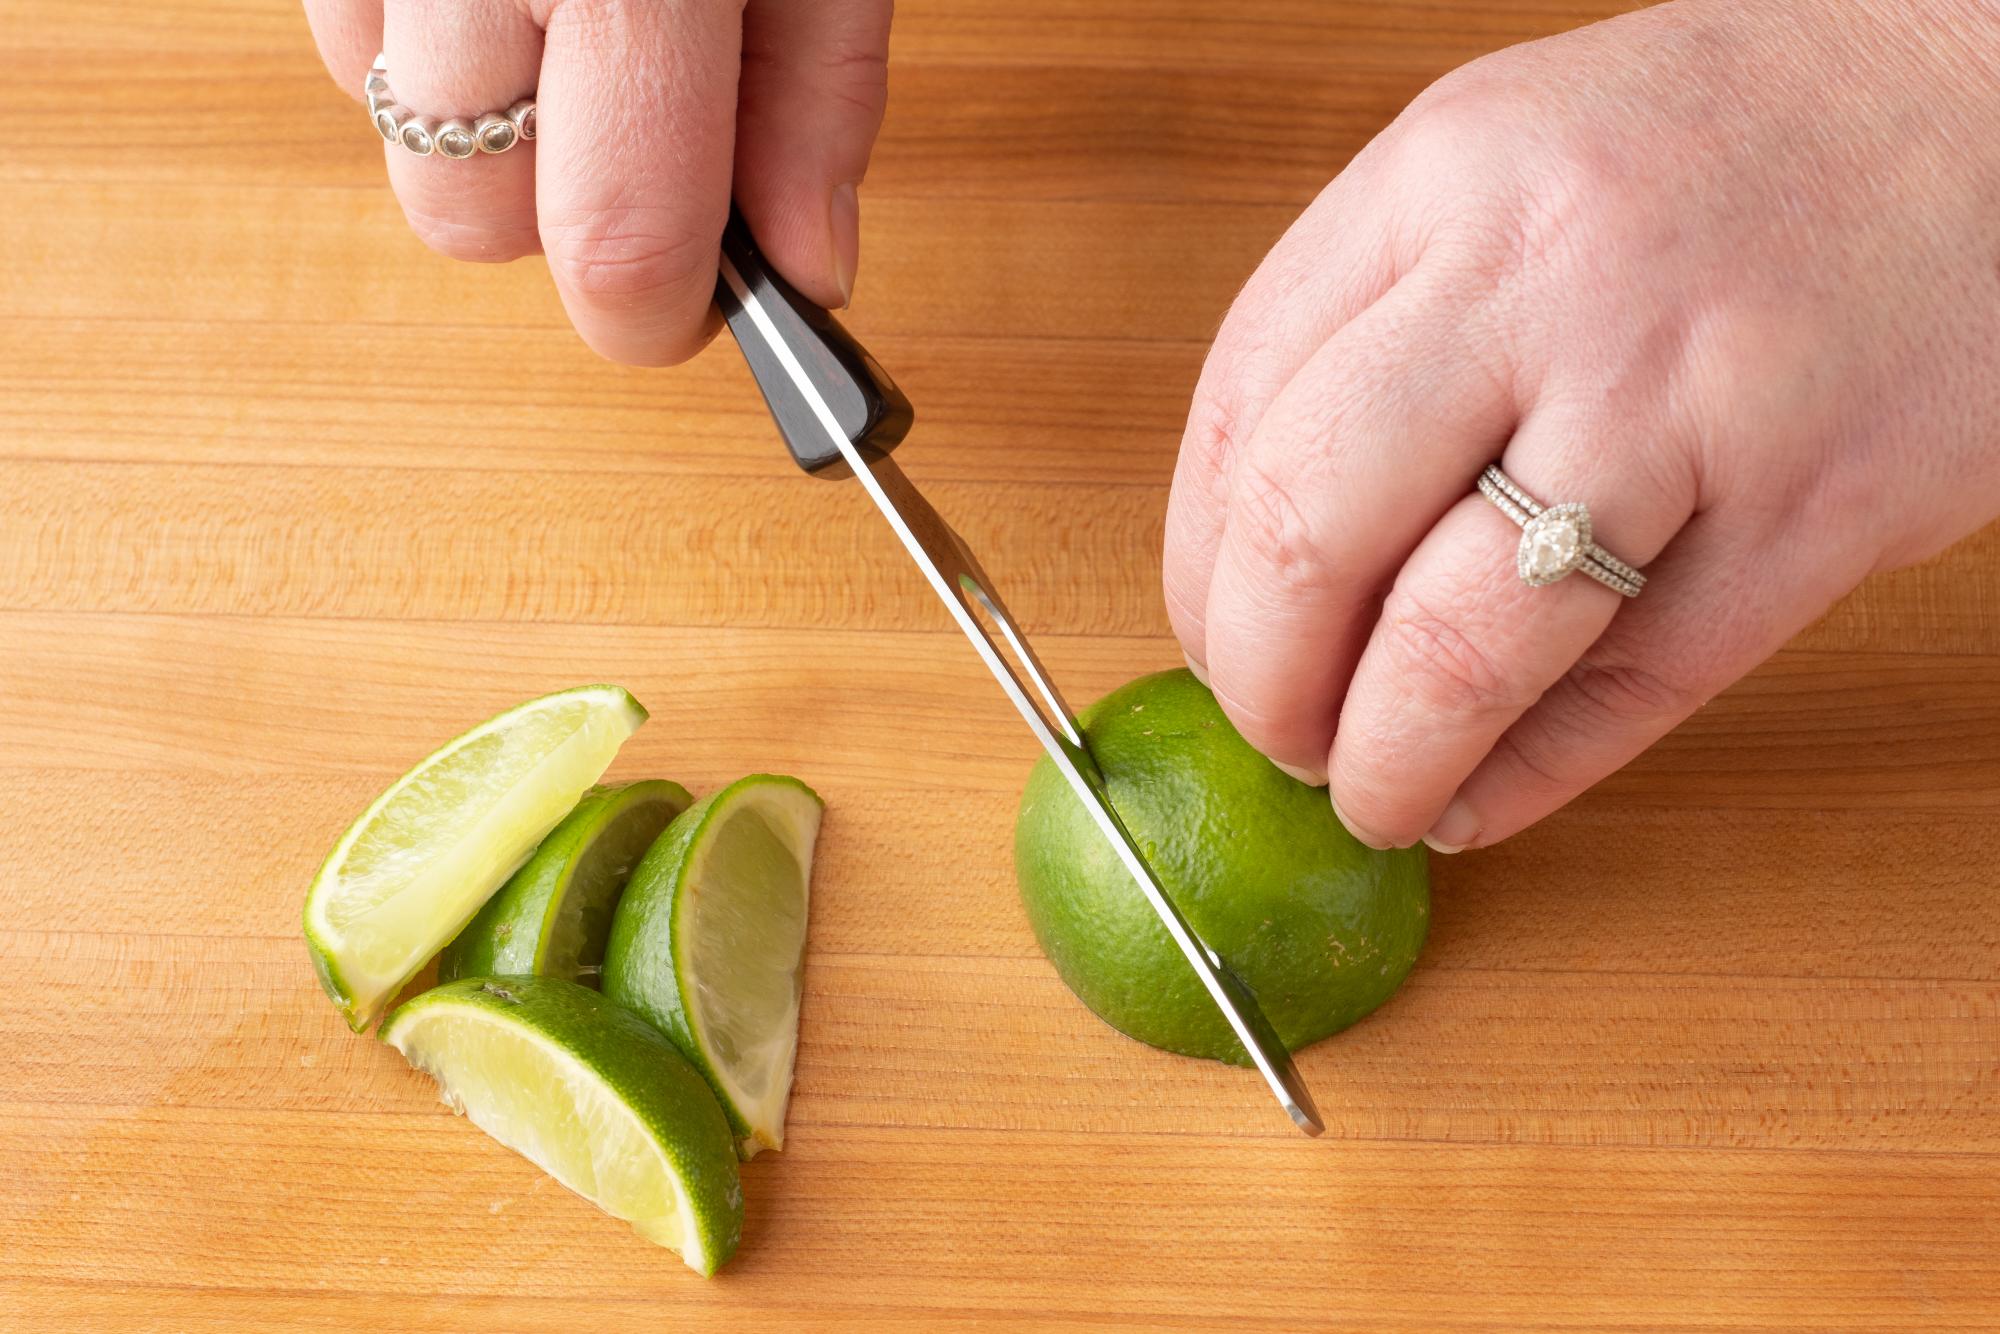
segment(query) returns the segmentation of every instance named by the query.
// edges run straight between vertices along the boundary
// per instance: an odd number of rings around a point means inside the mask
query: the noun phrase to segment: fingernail
[[[1206,668],[1184,652],[1184,660],[1188,669],[1200,683],[1205,686],[1210,685]]]
[[[1294,766],[1273,759],[1272,764],[1284,773],[1298,781],[1314,787],[1323,787],[1327,785],[1328,779],[1325,773],[1302,767]]]
[[[1473,843],[1480,833],[1480,817],[1465,803],[1455,797],[1423,840],[1432,850],[1447,855],[1458,853]]]
[[[1344,815],[1329,788],[1329,800],[1336,817],[1349,834],[1364,845],[1376,850],[1391,850],[1391,844],[1363,831]]]
[[[830,210],[830,223],[834,254],[835,280],[843,296],[843,308],[851,304],[858,261],[859,237],[858,192],[856,183],[843,183],[835,188],[832,194]]]

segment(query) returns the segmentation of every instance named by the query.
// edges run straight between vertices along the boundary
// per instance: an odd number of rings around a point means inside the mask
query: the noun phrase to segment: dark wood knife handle
[[[827,311],[798,294],[764,259],[740,214],[733,208],[720,246],[723,252],[850,440],[868,458],[886,454],[906,435],[914,416],[909,402],[866,349]],[[808,474],[830,478],[846,477],[850,471],[815,411],[725,276],[718,281],[717,302],[794,460]]]

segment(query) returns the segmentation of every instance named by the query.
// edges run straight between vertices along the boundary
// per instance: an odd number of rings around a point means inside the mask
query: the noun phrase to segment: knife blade
[[[830,314],[799,295],[765,263],[741,217],[733,211],[722,244],[717,301],[796,462],[812,475],[856,478],[1115,852],[1293,1123],[1309,1135],[1320,1135],[1324,1125],[1291,1057],[1249,988],[1198,935],[1178,910],[1111,804],[1081,728],[973,553],[888,455],[913,422],[912,410],[891,379]]]

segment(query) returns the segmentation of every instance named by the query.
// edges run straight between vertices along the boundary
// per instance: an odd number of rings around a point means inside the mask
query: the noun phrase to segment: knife
[[[717,301],[795,462],[811,476],[857,479],[1119,857],[1292,1121],[1309,1135],[1321,1134],[1324,1126],[1291,1058],[1249,989],[1196,934],[1168,896],[1106,796],[1102,777],[1078,723],[971,551],[888,456],[913,424],[912,407],[872,356],[826,311],[802,297],[765,262],[741,216],[733,209],[722,240]]]

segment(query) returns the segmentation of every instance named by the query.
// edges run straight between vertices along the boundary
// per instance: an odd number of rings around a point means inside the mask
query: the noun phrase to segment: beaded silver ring
[[[386,56],[379,54],[366,79],[364,87],[369,114],[378,134],[386,142],[417,156],[437,156],[461,160],[480,154],[500,154],[537,137],[537,108],[533,98],[522,98],[504,110],[484,113],[472,118],[461,117],[437,118],[419,115],[395,100],[387,79]]]

